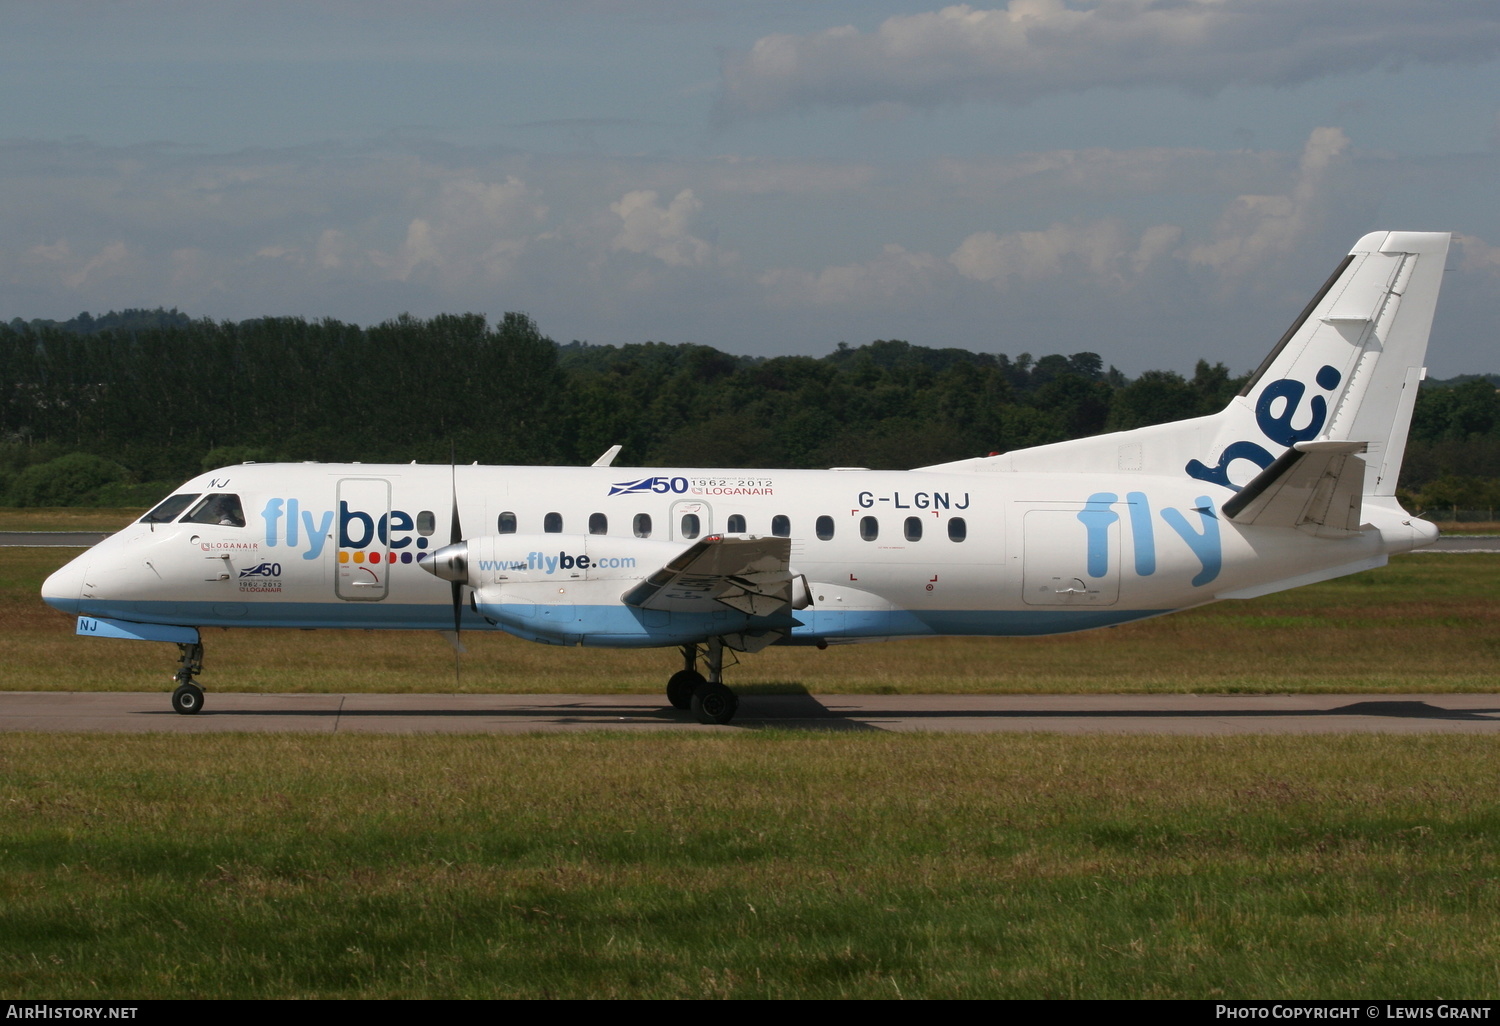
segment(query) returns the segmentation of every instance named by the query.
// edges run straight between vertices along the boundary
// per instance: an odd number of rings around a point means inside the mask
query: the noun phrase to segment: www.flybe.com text
[[[540,570],[551,575],[559,570],[618,569],[634,568],[637,564],[634,557],[591,557],[586,554],[576,556],[563,552],[553,555],[536,552],[528,552],[525,560],[478,560],[480,571],[523,571]]]

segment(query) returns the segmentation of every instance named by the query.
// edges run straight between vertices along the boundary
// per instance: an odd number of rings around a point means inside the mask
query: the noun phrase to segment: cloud
[[[0,173],[11,201],[0,210],[0,283],[9,298],[3,317],[68,317],[83,309],[165,306],[219,319],[288,314],[376,323],[402,313],[527,311],[554,337],[598,342],[701,341],[734,353],[820,352],[835,342],[890,338],[1007,352],[1096,350],[1129,373],[1164,365],[1187,371],[1199,356],[1250,368],[1352,240],[1373,227],[1420,228],[1442,215],[1469,233],[1456,240],[1444,315],[1461,319],[1475,349],[1490,338],[1500,257],[1486,196],[1500,157],[1482,153],[1420,158],[1358,149],[1339,128],[1322,128],[1289,150],[1089,149],[886,163],[781,160],[724,156],[599,158],[438,145],[411,139],[227,153],[69,143],[0,142]],[[1461,187],[1476,198],[1472,215],[1450,200],[1423,223],[1388,223],[1379,203],[1398,189],[1439,197]],[[1483,368],[1491,353],[1450,358],[1438,376]]]
[[[650,255],[673,267],[703,267],[715,259],[714,247],[708,242],[691,234],[687,224],[701,211],[703,204],[690,189],[683,189],[664,207],[658,203],[658,193],[652,190],[639,190],[628,192],[617,202],[610,205],[610,209],[620,218],[621,226],[611,245],[613,249]]]
[[[1168,87],[1206,94],[1234,85],[1288,86],[1333,74],[1398,68],[1408,63],[1479,62],[1500,53],[1500,22],[1491,3],[1455,3],[1445,0],[1115,0],[1068,5],[1060,0],[1014,0],[1002,10],[952,5],[936,11],[890,17],[869,33],[846,25],[807,35],[773,34],[723,58],[718,113],[722,119],[783,113],[814,106],[936,105],[967,101],[1026,101],[1043,95],[1104,87]]]
[[[1349,140],[1339,128],[1325,127],[1313,130],[1305,144],[1293,188],[1285,195],[1242,195],[1235,198],[1219,220],[1213,242],[1194,247],[1189,256],[1191,262],[1210,266],[1221,273],[1240,273],[1268,259],[1294,251],[1310,233],[1323,213],[1322,194],[1330,171],[1349,146]]]
[[[1454,233],[1453,243],[1458,252],[1458,266],[1465,272],[1479,272],[1492,277],[1500,277],[1500,247],[1490,245],[1476,236]]]
[[[63,275],[63,281],[70,288],[76,289],[88,282],[91,277],[101,277],[121,272],[129,256],[129,251],[123,241],[114,241],[105,246],[79,268]]]
[[[368,258],[393,279],[405,281],[424,275],[447,291],[476,280],[499,281],[506,277],[525,248],[529,236],[546,217],[547,208],[525,182],[511,175],[500,181],[486,181],[470,172],[441,179],[432,194],[418,203],[421,214],[408,220],[404,240],[393,253],[371,250]]]
[[[1064,197],[1075,204],[1080,197],[1107,197],[1114,199],[1166,194],[1180,196],[1186,193],[1217,195],[1270,187],[1272,183],[1283,179],[1290,162],[1282,151],[1219,151],[1196,148],[1164,147],[1139,147],[1128,149],[1064,149],[986,157],[940,157],[933,163],[933,173],[951,194],[972,203],[988,203],[1003,189],[1013,196],[1021,188],[1031,197]]]
[[[965,278],[992,283],[1002,291],[1014,280],[1029,282],[1062,274],[1066,264],[1075,265],[1090,277],[1106,281],[1117,281],[1122,279],[1122,262],[1138,246],[1129,241],[1122,225],[1113,219],[1082,225],[1055,225],[1043,231],[1018,231],[1000,235],[988,231],[969,235],[947,260]]]
[[[774,303],[785,305],[807,305],[838,306],[851,304],[888,306],[925,295],[944,274],[942,263],[932,254],[908,251],[896,244],[886,244],[878,256],[866,262],[826,267],[816,272],[785,268],[765,272],[758,279]]]

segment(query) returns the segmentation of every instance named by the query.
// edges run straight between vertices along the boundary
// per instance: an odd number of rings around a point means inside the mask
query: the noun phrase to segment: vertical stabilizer
[[[1448,233],[1377,232],[1362,238],[1220,417],[1214,451],[1185,465],[1188,476],[1238,489],[1295,444],[1316,441],[1365,443],[1363,495],[1393,495],[1415,400],[1449,242]]]
[[[1361,443],[1338,457],[1322,459],[1340,495],[1393,496],[1408,432],[1450,238],[1448,233],[1379,232],[1365,236],[1355,245],[1262,362],[1239,395],[1217,414],[1035,447],[923,469],[982,472],[1049,472],[1063,468],[1077,472],[1183,476],[1238,492],[1266,471],[1283,453],[1310,442],[1317,452],[1325,442]]]

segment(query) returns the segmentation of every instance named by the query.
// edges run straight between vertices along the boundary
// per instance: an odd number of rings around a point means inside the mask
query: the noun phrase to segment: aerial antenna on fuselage
[[[610,467],[622,449],[622,444],[614,444],[591,464],[592,467]]]

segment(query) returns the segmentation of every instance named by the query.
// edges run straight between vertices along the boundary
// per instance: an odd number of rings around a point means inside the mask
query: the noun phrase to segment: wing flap
[[[622,602],[638,608],[674,611],[702,611],[706,602],[714,602],[759,619],[789,614],[793,598],[793,579],[789,569],[790,538],[710,535],[697,542],[622,596]]]

